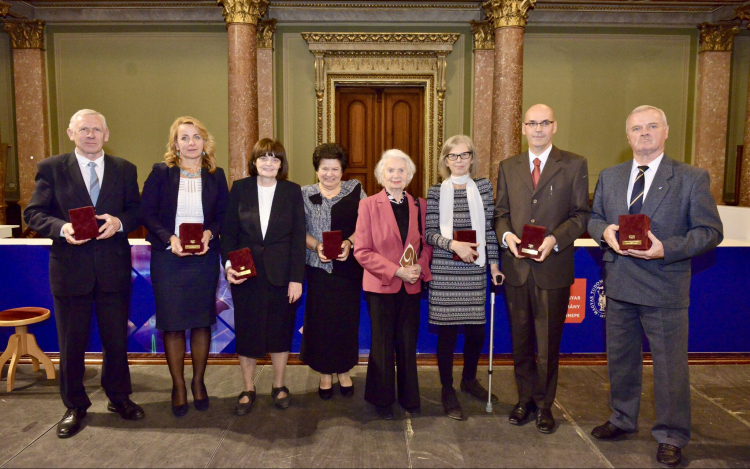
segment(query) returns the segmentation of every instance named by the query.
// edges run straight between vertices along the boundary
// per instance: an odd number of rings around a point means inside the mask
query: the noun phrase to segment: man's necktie
[[[534,168],[532,172],[532,180],[534,188],[536,188],[539,180],[540,179],[541,171],[540,169],[541,161],[538,157],[533,160]]]
[[[90,186],[89,191],[90,197],[94,206],[96,206],[100,191],[100,182],[95,170],[96,168],[96,163],[91,162],[87,165],[90,167]]]
[[[639,214],[643,205],[645,185],[645,171],[649,169],[649,167],[645,165],[643,166],[638,166],[639,173],[636,177],[633,187],[629,207],[629,214]]]

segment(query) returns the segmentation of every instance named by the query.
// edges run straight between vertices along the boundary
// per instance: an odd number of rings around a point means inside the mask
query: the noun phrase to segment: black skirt
[[[262,358],[268,353],[290,352],[295,324],[297,302],[289,305],[288,286],[274,286],[267,278],[264,271],[260,270],[258,276],[251,278],[239,285],[231,285],[234,308],[234,316],[236,340],[236,354],[251,358]]]
[[[301,347],[300,359],[314,370],[324,374],[345,373],[357,365],[359,358],[359,332],[361,279],[329,274],[324,269],[306,266],[307,287],[303,336]]]
[[[170,251],[151,250],[151,277],[156,307],[156,329],[163,331],[177,331],[212,326],[216,321],[216,293],[220,270],[219,251],[211,248],[205,255],[197,256],[178,257]]]

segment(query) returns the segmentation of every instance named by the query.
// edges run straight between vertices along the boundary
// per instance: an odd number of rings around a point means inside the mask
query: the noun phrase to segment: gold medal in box
[[[203,223],[182,223],[180,226],[180,240],[183,248],[183,252],[188,253],[197,253],[202,251],[203,247],[201,242],[203,235]]]
[[[248,248],[244,248],[236,251],[229,252],[228,256],[233,269],[237,272],[236,277],[253,277],[257,276],[257,272],[255,268],[254,262],[251,250]]]

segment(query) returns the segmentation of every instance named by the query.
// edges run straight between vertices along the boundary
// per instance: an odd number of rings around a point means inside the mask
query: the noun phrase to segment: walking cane
[[[491,401],[492,397],[492,385],[493,363],[494,330],[494,319],[495,285],[491,283],[491,292],[490,296],[491,302],[491,307],[490,311],[491,317],[490,338],[489,355],[488,380],[489,383],[488,388],[488,400],[486,406],[486,413],[492,413],[492,405]],[[495,280],[499,283],[500,279],[500,275]]]

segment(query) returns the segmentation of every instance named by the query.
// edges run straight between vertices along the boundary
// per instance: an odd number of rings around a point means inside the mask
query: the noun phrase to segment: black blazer
[[[287,286],[290,281],[302,283],[304,279],[306,238],[305,214],[300,185],[289,181],[278,181],[275,191],[266,235],[263,239],[260,223],[257,177],[249,177],[234,182],[229,197],[229,204],[222,229],[221,243],[224,263],[228,260],[228,253],[248,246],[251,250],[260,276],[265,273],[270,283],[276,286]]]
[[[175,235],[175,222],[180,180],[180,169],[176,166],[169,168],[164,162],[154,164],[152,171],[145,183],[142,195],[142,207],[143,223],[148,232],[146,239],[152,245],[152,249],[161,250],[167,250],[171,236]],[[217,168],[213,174],[204,169],[201,174],[202,192],[202,201],[204,220],[204,230],[210,230],[213,236],[209,244],[209,249],[218,249],[220,232],[228,202],[228,190],[226,178],[224,172],[221,168]]]
[[[100,194],[95,208],[97,214],[109,214],[120,219],[123,230],[106,240],[92,240],[82,245],[70,245],[60,234],[63,224],[70,222],[68,210],[93,205],[74,152],[51,157],[39,162],[34,192],[24,212],[24,220],[31,229],[43,236],[53,240],[50,252],[50,282],[52,294],[58,296],[77,296],[89,293],[97,282],[102,290],[110,292],[129,290],[131,283],[131,255],[127,234],[140,226],[140,196],[135,165],[125,160],[105,154],[103,179]]]

